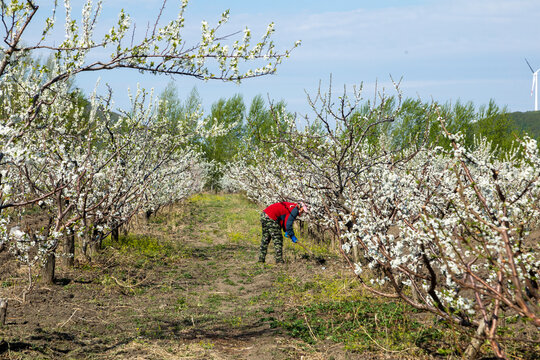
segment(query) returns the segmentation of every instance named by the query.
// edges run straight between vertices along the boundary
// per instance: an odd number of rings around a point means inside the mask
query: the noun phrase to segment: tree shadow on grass
[[[208,339],[235,340],[250,340],[256,338],[276,335],[280,330],[272,327],[260,322],[233,327],[226,324],[221,324],[217,325],[210,320],[201,322],[199,318],[194,324],[191,319],[185,319],[180,321],[161,320],[153,324],[152,328],[149,328],[140,335],[152,339],[170,339],[172,338],[185,340]]]
[[[89,341],[84,341],[78,340],[76,336],[68,333],[56,331],[49,332],[37,327],[36,333],[28,338],[27,341],[4,341],[0,342],[0,356],[6,353],[24,353],[28,356],[35,356],[40,353],[39,357],[52,358],[60,358],[74,352],[88,354],[95,354],[113,350],[131,342],[135,338],[128,338],[113,342],[108,344],[100,339],[93,339]]]
[[[27,350],[33,348],[33,345],[29,343],[25,342],[18,341],[10,342],[9,342],[4,341],[0,342],[0,355],[4,354],[4,353],[12,351],[15,352]]]
[[[55,279],[54,282],[55,285],[64,286],[65,286],[71,283],[72,281],[71,279],[65,278],[58,278],[60,279]]]

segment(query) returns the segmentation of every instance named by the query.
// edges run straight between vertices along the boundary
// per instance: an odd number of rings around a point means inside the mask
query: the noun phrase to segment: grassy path
[[[241,196],[231,195],[223,196],[202,194],[194,197],[181,206],[165,209],[147,223],[141,221],[116,243],[105,241],[103,253],[91,263],[79,262],[74,269],[58,268],[58,281],[54,286],[35,288],[28,303],[10,302],[7,325],[0,330],[0,358],[11,359],[264,359],[328,359],[328,351],[292,337],[278,325],[282,314],[295,306],[291,288],[299,285],[296,276],[314,276],[323,271],[318,265],[293,259],[300,256],[288,244],[285,251],[288,264],[279,267],[273,264],[273,249],[269,254],[269,264],[261,265],[256,263],[260,232],[259,210]],[[24,284],[24,271],[3,257],[2,271],[10,271],[10,282],[3,284],[4,292],[16,298]]]
[[[256,264],[260,234],[259,209],[242,196],[201,194],[193,197],[183,205],[165,209],[147,223],[134,224],[128,235],[121,237],[120,243],[105,242],[103,254],[91,263],[80,263],[73,269],[59,268],[60,280],[52,287],[35,289],[28,304],[11,303],[6,326],[0,330],[0,358],[5,359],[276,359],[343,359],[430,358],[430,353],[451,357],[459,355],[453,346],[462,340],[435,329],[410,309],[401,304],[372,298],[363,292],[339,258],[325,254],[327,261],[324,267],[303,256],[303,250],[289,242],[285,243],[285,265],[274,265],[272,245],[268,256],[269,264]],[[11,271],[14,280],[2,287],[13,294],[24,284],[20,270],[3,266],[2,271]]]

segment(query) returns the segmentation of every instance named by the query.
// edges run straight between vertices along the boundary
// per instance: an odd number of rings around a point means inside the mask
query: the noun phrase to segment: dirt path
[[[94,360],[147,359],[286,360],[425,359],[459,359],[469,340],[431,315],[417,311],[400,302],[374,297],[363,291],[341,259],[311,244],[310,249],[327,260],[323,267],[300,247],[285,240],[285,265],[275,265],[272,245],[265,265],[256,263],[260,238],[260,209],[240,195],[218,195],[200,194],[180,206],[163,210],[148,221],[134,222],[118,243],[104,242],[102,252],[90,262],[84,262],[78,255],[75,268],[64,268],[59,260],[56,283],[51,286],[37,286],[24,304],[20,298],[26,283],[26,271],[5,252],[0,252],[0,297],[9,297],[7,325],[0,328],[0,359],[77,359]],[[515,359],[538,359],[538,343],[524,342],[509,350]],[[483,348],[489,359],[489,344]]]
[[[28,303],[18,303],[17,298],[24,283],[24,272],[2,255],[3,280],[3,293],[10,296],[8,324],[0,330],[0,358],[9,359],[287,359],[340,359],[369,358],[368,354],[350,353],[337,342],[318,341],[317,345],[292,337],[278,325],[289,309],[295,308],[294,289],[299,288],[297,294],[309,294],[313,279],[339,274],[347,276],[342,264],[337,259],[330,259],[324,268],[313,261],[301,257],[302,252],[288,244],[285,250],[286,265],[274,265],[272,249],[266,265],[256,264],[259,238],[259,210],[242,197],[199,195],[181,207],[168,209],[152,219],[148,224],[138,225],[116,245],[106,241],[102,255],[90,263],[79,262],[74,269],[58,268],[58,282],[53,286],[35,288]]]

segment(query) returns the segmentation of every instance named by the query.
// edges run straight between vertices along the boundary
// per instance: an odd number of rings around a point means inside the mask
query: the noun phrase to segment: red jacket
[[[264,211],[270,219],[277,221],[282,229],[286,232],[289,237],[295,236],[293,229],[293,223],[297,216],[298,216],[299,210],[298,204],[289,202],[281,202],[270,205]]]

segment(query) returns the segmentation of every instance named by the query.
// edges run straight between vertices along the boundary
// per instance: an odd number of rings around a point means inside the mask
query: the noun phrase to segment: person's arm
[[[299,211],[297,207],[295,207],[291,212],[287,220],[286,227],[285,225],[286,235],[292,239],[296,237],[295,236],[293,228],[293,223],[296,218],[298,215]]]

